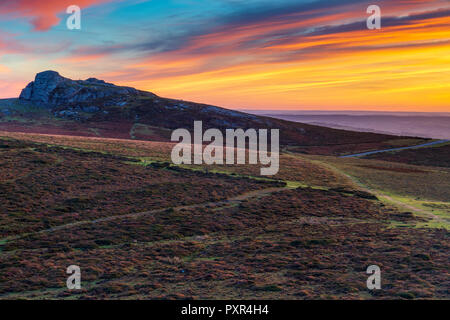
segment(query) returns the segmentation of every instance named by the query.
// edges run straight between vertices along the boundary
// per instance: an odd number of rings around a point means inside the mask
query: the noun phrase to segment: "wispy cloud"
[[[67,7],[74,4],[74,0],[47,0],[43,1],[27,0],[3,0],[0,4],[0,13],[3,17],[8,16],[16,18],[24,17],[30,20],[36,31],[45,31],[58,24],[60,21],[58,14],[65,12]],[[114,1],[115,0],[77,0],[75,5],[77,5],[83,8],[93,5]]]
[[[104,77],[109,81],[135,86],[164,95],[233,107],[296,108],[301,107],[330,108],[335,107],[358,108],[434,108],[438,110],[447,107],[450,100],[449,85],[442,84],[443,79],[449,79],[450,33],[450,2],[442,0],[363,1],[359,0],[252,1],[228,0],[187,2],[183,1],[114,1],[86,1],[81,5],[88,6],[104,3],[101,11],[92,6],[85,17],[87,28],[77,33],[47,28],[57,22],[36,28],[47,32],[27,32],[13,39],[24,45],[23,51],[28,59],[35,59],[29,72],[40,67],[49,68],[53,66],[67,75]],[[54,6],[57,1],[51,1],[49,7],[29,11],[8,5],[9,11],[32,21],[41,17],[58,17],[59,7]],[[382,30],[368,30],[366,26],[367,6],[375,3],[381,6],[382,12]],[[14,70],[29,77],[25,70]],[[0,5],[0,14],[8,11]],[[16,65],[2,63],[10,68]],[[32,1],[19,1],[30,5]]]

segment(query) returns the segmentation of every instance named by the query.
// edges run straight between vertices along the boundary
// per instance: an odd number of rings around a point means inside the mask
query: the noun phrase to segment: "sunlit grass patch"
[[[380,198],[388,204],[395,206],[402,210],[406,210],[410,209],[415,216],[420,217],[425,219],[427,221],[421,221],[413,224],[409,224],[403,225],[393,221],[392,225],[397,226],[408,226],[418,228],[442,228],[450,230],[450,212],[445,210],[432,210],[425,204],[431,204],[427,201],[421,201],[406,197],[390,194]],[[438,202],[430,202],[434,204],[438,204],[448,206],[450,203]]]

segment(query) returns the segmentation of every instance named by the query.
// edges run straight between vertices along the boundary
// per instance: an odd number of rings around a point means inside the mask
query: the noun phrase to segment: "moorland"
[[[112,98],[77,101],[72,105],[42,107],[21,99],[1,100],[0,128],[0,299],[449,299],[449,279],[450,163],[448,142],[428,147],[376,154],[365,157],[345,158],[340,156],[398,146],[417,145],[430,140],[416,137],[402,137],[344,131],[249,115],[215,107],[173,100],[131,90],[119,97],[114,93]],[[279,173],[273,177],[260,176],[259,166],[243,165],[175,165],[169,160],[173,143],[169,141],[171,128],[188,127],[198,116],[208,126],[263,127],[280,128],[281,148]],[[379,265],[382,273],[382,290],[369,290],[366,285],[368,265]],[[81,266],[82,289],[68,291],[66,268],[71,265]],[[105,85],[96,79],[74,85],[66,80],[59,80],[90,94],[93,87]]]

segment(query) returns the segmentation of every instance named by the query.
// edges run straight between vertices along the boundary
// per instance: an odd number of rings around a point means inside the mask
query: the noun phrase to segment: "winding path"
[[[358,186],[359,189],[374,195],[379,199],[383,199],[396,205],[402,207],[407,210],[409,210],[427,215],[430,218],[436,221],[443,222],[447,222],[443,218],[427,210],[422,209],[403,202],[392,197],[378,190],[373,189],[368,186],[355,177],[330,164],[319,161],[314,162],[319,162],[334,172],[341,175],[345,176]]]
[[[178,211],[185,209],[190,209],[205,208],[211,206],[216,206],[223,207],[236,205],[248,199],[268,196],[276,192],[290,189],[287,187],[281,187],[277,188],[269,188],[246,192],[228,199],[211,202],[201,203],[183,206],[162,208],[141,212],[124,214],[122,215],[116,215],[104,217],[92,220],[85,220],[73,222],[53,227],[46,229],[19,235],[7,237],[7,238],[0,239],[0,243],[11,242],[32,235],[55,232],[61,230],[82,226],[88,224],[97,224],[99,223],[128,218],[135,218],[147,215],[161,213],[169,209],[172,209]]]
[[[360,157],[373,154],[387,152],[393,151],[397,151],[409,149],[414,149],[429,146],[445,143],[450,142],[450,140],[438,140],[440,141],[435,141],[418,145],[412,146],[402,147],[387,149],[371,151],[355,154],[350,155],[340,156],[340,158],[347,158]]]

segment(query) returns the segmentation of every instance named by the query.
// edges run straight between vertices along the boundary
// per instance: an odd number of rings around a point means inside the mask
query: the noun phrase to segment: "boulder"
[[[36,75],[35,80],[27,85],[22,91],[19,99],[23,101],[27,101],[39,106],[43,106],[48,108],[52,108],[60,106],[72,106],[78,104],[82,104],[89,103],[100,100],[99,103],[105,105],[115,105],[120,102],[126,101],[130,97],[138,95],[139,91],[133,88],[116,86],[113,84],[94,78],[90,78],[86,80],[73,80],[63,77],[54,71],[44,71]]]

